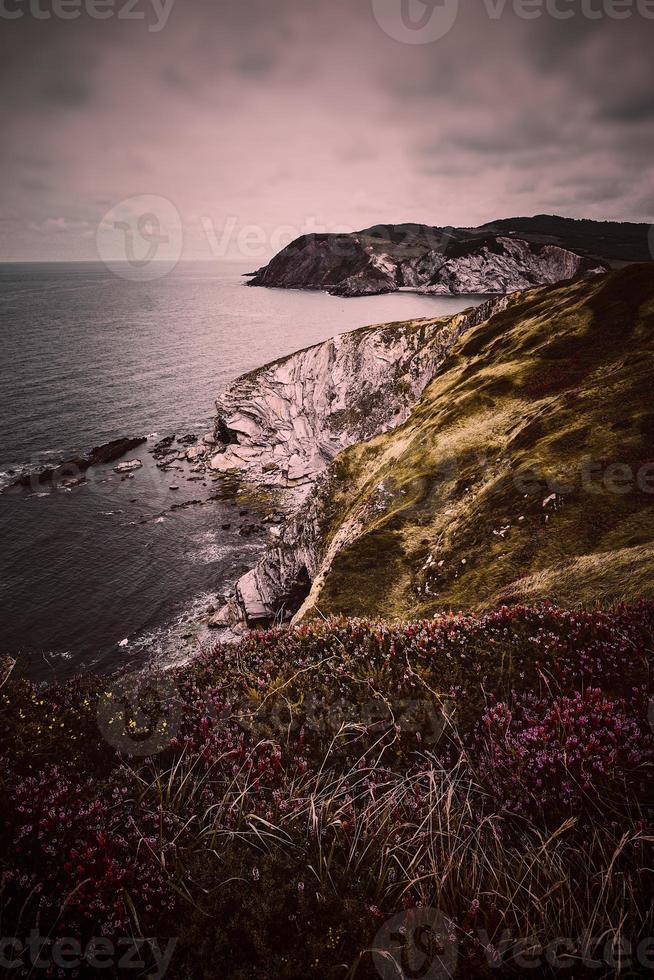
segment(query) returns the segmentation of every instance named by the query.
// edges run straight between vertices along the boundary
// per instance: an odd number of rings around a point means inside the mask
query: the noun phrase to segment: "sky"
[[[499,217],[548,213],[604,219],[654,222],[654,2],[648,0],[151,0],[0,0],[0,260],[97,260],[99,251],[124,248],[126,225],[147,213],[143,240],[153,233],[172,241],[183,259],[267,259],[283,245],[304,232],[359,229],[374,224],[406,221],[471,226]]]

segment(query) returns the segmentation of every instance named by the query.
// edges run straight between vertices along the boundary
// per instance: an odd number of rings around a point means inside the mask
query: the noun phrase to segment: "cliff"
[[[400,617],[432,615],[444,609],[486,607],[515,598],[553,598],[570,603],[654,595],[649,572],[654,555],[652,520],[654,497],[654,422],[650,394],[654,380],[654,274],[643,264],[588,280],[525,291],[453,318],[367,328],[292,356],[239,380],[221,400],[217,435],[236,440],[211,459],[214,469],[239,458],[247,478],[280,487],[301,488],[293,513],[259,565],[238,582],[237,594],[250,622],[319,612]]]
[[[421,292],[443,295],[493,293],[505,294],[513,291],[526,289],[536,285],[546,285],[606,271],[607,267],[604,263],[585,258],[567,249],[554,245],[535,245],[519,239],[497,237],[488,240],[437,265],[429,281],[420,288]]]
[[[613,264],[651,260],[649,228],[644,224],[580,221],[550,216],[506,219],[476,228],[437,227],[408,224],[377,226],[353,233],[305,235],[292,242],[252,276],[249,285],[283,288],[321,289],[345,297],[391,292],[407,288],[447,295],[504,293],[605,271]]]
[[[338,336],[278,360],[237,379],[218,400],[215,439],[219,450],[213,452],[208,465],[213,472],[235,472],[263,487],[295,490],[294,498],[303,497],[318,476],[340,451],[354,443],[367,440],[403,422],[460,335],[510,301],[500,298],[454,316],[421,319],[371,326]]]
[[[293,602],[303,598],[316,567],[312,554],[317,532],[313,524],[295,525],[293,516],[337,455],[346,448],[393,429],[405,421],[460,336],[498,310],[509,306],[513,297],[501,297],[453,316],[423,319],[365,327],[292,354],[237,379],[218,400],[214,437],[189,450],[188,457],[212,474],[234,474],[249,485],[275,492],[291,519],[267,559],[241,579],[236,592],[249,622],[272,619],[292,596]]]
[[[413,240],[402,244],[360,234],[353,236],[307,236],[292,243],[252,278],[250,285],[326,290],[334,295],[349,297],[392,292],[404,288],[442,295],[507,293],[527,287],[606,271],[608,266],[600,260],[585,257],[557,245],[535,244],[505,236],[486,236],[460,242],[443,232],[441,241],[421,246]]]

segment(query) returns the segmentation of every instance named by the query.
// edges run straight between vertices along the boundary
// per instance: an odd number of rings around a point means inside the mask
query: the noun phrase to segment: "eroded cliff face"
[[[602,273],[606,268],[603,264],[585,259],[573,252],[555,245],[535,246],[521,240],[503,237],[498,237],[473,250],[469,254],[446,260],[440,265],[429,283],[421,287],[420,292],[442,295],[486,293],[504,294],[513,291],[527,289],[536,285],[552,284],[582,276]]]
[[[350,235],[306,235],[286,247],[252,277],[250,285],[325,290],[335,295],[350,297],[395,291],[408,288],[445,295],[470,294],[505,294],[513,291],[606,271],[609,267],[604,261],[584,256],[557,244],[530,241],[509,235],[493,235],[476,230],[425,228],[421,234],[411,230],[400,236],[393,230],[354,233]]]
[[[236,380],[217,402],[218,414],[214,436],[188,452],[200,467],[215,473],[236,473],[243,482],[279,493],[290,516],[261,562],[237,583],[237,597],[249,624],[290,615],[301,603],[316,575],[323,557],[323,500],[331,478],[329,465],[343,449],[394,429],[406,419],[462,334],[515,301],[515,297],[501,297],[456,315],[368,327],[339,336],[275,362]]]
[[[339,451],[353,443],[369,438],[404,420],[457,334],[465,317],[429,319],[372,327],[339,336],[275,362],[237,380],[217,402],[218,415],[215,436],[220,448],[210,459],[209,468],[216,472],[237,472],[264,487],[293,490],[299,500]]]

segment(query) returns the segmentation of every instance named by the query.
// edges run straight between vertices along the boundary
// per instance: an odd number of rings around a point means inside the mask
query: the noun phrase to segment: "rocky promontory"
[[[371,295],[407,289],[440,295],[500,294],[604,272],[613,265],[650,260],[647,225],[585,221],[546,216],[529,219],[508,219],[475,228],[456,228],[407,224],[378,226],[351,233],[305,235],[295,240],[252,275],[249,286],[322,290],[343,297]]]

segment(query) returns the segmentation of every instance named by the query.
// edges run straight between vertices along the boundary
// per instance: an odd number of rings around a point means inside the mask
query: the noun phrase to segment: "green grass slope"
[[[548,599],[573,606],[654,596],[654,266],[636,265],[599,278],[532,290],[518,303],[465,334],[405,425],[338,456],[322,501],[327,559],[301,614],[381,615],[400,618],[431,615],[441,610],[490,608],[500,602]]]

